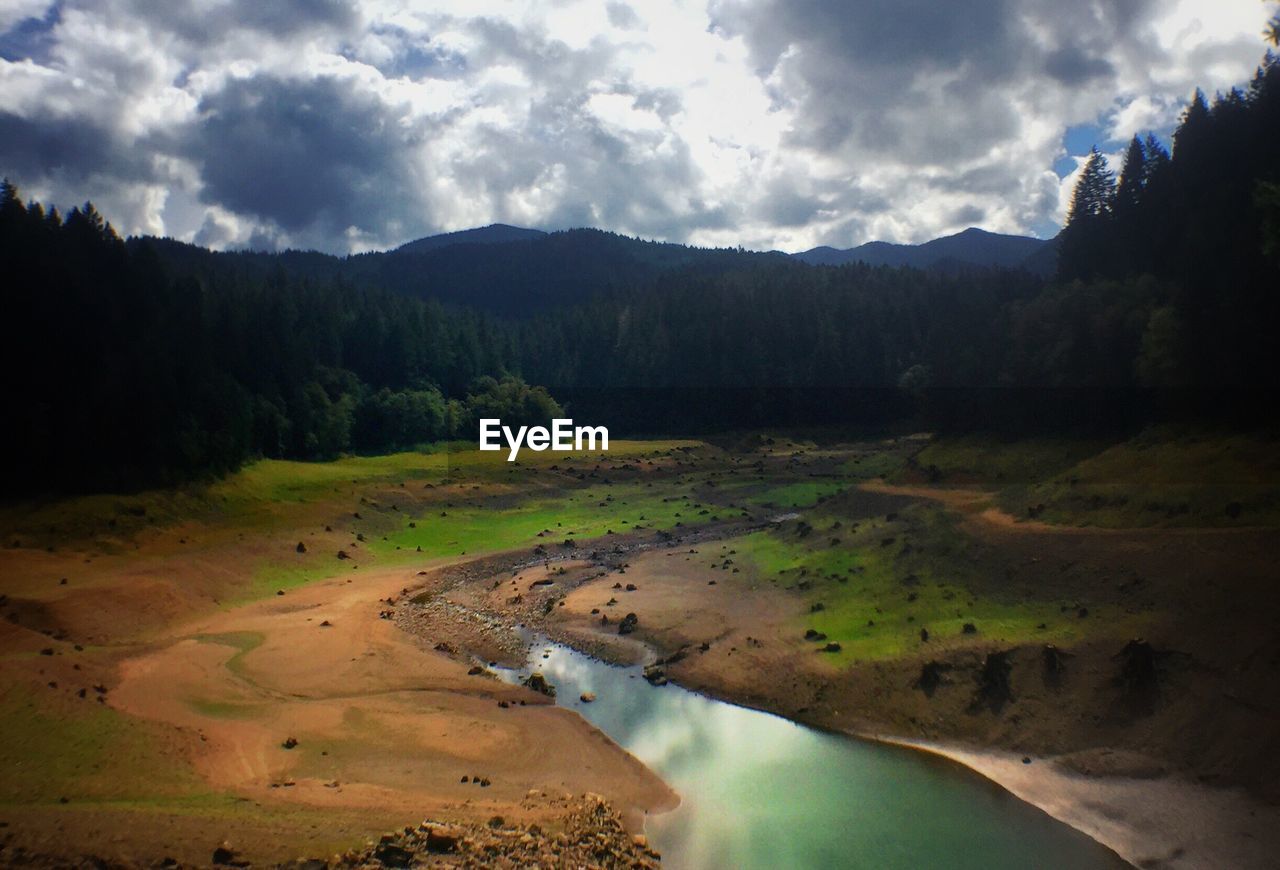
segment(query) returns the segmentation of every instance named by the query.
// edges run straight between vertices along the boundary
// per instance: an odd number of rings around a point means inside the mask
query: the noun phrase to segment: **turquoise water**
[[[648,818],[645,832],[668,868],[871,868],[889,870],[900,868],[1038,868],[1127,868],[1111,851],[958,765],[917,752],[820,732],[776,716],[714,700],[672,685],[653,687],[642,678],[640,668],[616,668],[556,644],[540,643],[531,647],[529,667],[505,676],[514,680],[536,669],[557,687],[558,703],[577,711],[660,775],[682,798],[678,809]],[[578,696],[587,690],[597,694],[595,703],[582,703]]]

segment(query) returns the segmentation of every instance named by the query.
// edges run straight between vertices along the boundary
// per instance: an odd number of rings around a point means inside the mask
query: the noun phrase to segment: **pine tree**
[[[1116,191],[1115,204],[1115,213],[1124,216],[1131,215],[1138,209],[1147,179],[1146,154],[1142,141],[1135,135],[1132,139],[1125,156]]]
[[[1074,191],[1068,218],[1068,225],[1093,218],[1105,218],[1111,214],[1115,199],[1115,182],[1114,175],[1108,166],[1105,158],[1094,145],[1091,151]]]
[[[1059,259],[1059,275],[1067,280],[1090,278],[1105,271],[1112,260],[1113,239],[1110,231],[1116,196],[1115,180],[1105,158],[1095,146],[1091,151],[1076,185],[1067,221],[1060,238]]]

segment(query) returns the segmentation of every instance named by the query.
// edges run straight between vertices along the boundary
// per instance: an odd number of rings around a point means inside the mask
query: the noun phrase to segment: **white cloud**
[[[1195,84],[1215,91],[1247,79],[1261,56],[1267,5],[1251,0],[1063,4],[1055,1],[927,3],[745,0],[620,2],[475,0],[470,3],[313,0],[291,6],[236,0],[211,5],[175,0],[160,9],[142,0],[66,0],[44,25],[49,2],[3,0],[0,20],[0,167],[27,190],[66,205],[90,197],[127,232],[165,233],[221,247],[258,238],[345,252],[394,245],[419,235],[497,221],[549,227],[591,223],[622,232],[694,243],[796,249],[823,243],[847,246],[874,238],[916,242],[975,223],[994,230],[1021,232],[1061,217],[1069,185],[1050,171],[1068,126],[1096,122],[1117,140],[1152,127],[1166,133]]]

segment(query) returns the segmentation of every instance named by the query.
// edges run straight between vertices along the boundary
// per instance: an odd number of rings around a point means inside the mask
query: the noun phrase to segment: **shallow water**
[[[773,715],[717,701],[675,686],[653,687],[643,679],[641,668],[613,667],[558,644],[534,643],[527,668],[503,673],[511,681],[538,670],[557,688],[557,703],[577,711],[655,771],[681,796],[681,805],[672,812],[648,817],[645,832],[668,868],[985,868],[1112,868],[1129,866],[1100,845],[958,765],[921,753],[820,732]],[[597,694],[595,703],[582,703],[578,697],[587,690]]]

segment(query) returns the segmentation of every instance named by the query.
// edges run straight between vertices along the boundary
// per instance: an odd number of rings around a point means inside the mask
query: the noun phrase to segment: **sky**
[[[388,248],[425,235],[500,222],[552,230],[589,225],[640,237],[702,245],[797,251],[824,244],[843,248],[874,240],[915,243],[970,227],[1048,237],[1058,231],[1082,157],[1093,144],[1116,155],[1135,132],[1168,136],[1196,86],[1211,94],[1248,81],[1266,49],[1261,33],[1274,5],[1254,0],[724,0],[467,0],[461,3],[393,0],[0,0],[0,171],[31,197],[66,208],[90,198],[121,233],[165,235],[215,248],[312,248],[340,254]]]

